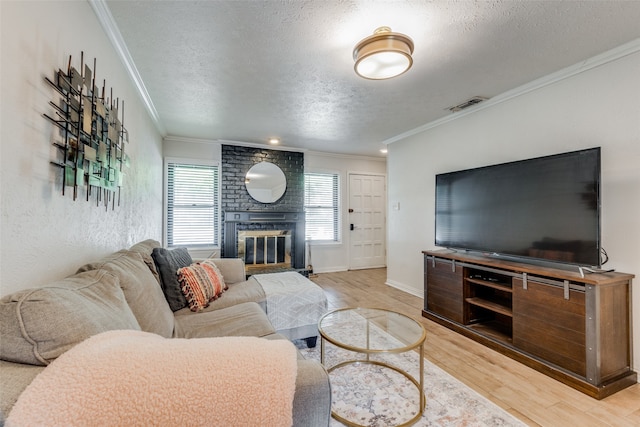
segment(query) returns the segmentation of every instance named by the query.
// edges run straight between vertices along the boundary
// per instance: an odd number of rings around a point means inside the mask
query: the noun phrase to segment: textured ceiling
[[[452,113],[445,109],[476,95],[490,98],[640,37],[640,1],[207,1],[105,1],[168,136],[213,140],[239,141],[266,146],[268,137],[279,136],[284,147],[325,152],[379,156],[382,142]],[[356,43],[383,25],[410,36],[415,42],[414,65],[406,74],[386,81],[371,81],[357,77],[353,70],[352,50]]]

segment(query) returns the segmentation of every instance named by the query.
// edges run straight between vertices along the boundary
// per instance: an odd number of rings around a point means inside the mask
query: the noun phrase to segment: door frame
[[[351,196],[351,175],[363,175],[381,177],[384,179],[383,209],[384,219],[384,245],[383,249],[384,253],[384,266],[388,265],[387,257],[388,226],[387,228],[388,208],[387,204],[388,196],[388,179],[386,173],[355,171],[347,171],[346,188],[346,204],[345,208],[346,218],[344,229],[348,234],[348,244],[347,249],[348,263],[348,270],[361,269],[365,268],[353,268],[352,263],[352,246],[350,228],[350,211],[349,213]]]

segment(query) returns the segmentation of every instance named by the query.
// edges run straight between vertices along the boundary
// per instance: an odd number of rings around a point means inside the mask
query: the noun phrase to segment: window
[[[200,247],[219,246],[219,181],[217,164],[175,159],[165,159],[166,189],[166,240],[169,247],[179,246]]]
[[[305,173],[305,184],[304,205],[306,225],[306,240],[311,241],[327,241],[336,242],[340,241],[339,210],[339,175],[334,173]]]

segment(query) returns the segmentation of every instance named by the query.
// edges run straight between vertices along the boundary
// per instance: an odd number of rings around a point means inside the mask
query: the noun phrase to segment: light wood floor
[[[425,353],[426,358],[516,417],[531,426],[559,427],[574,426],[640,426],[640,383],[599,401],[587,396],[565,385],[431,321],[422,317],[423,299],[384,284],[386,280],[386,268],[365,270],[318,274],[310,278],[326,291],[330,309],[352,306],[383,308],[403,313],[421,322],[427,330]]]

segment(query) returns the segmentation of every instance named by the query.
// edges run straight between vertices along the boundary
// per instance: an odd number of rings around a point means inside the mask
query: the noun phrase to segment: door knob
[[[355,228],[354,224],[350,224],[350,229],[352,232]]]

